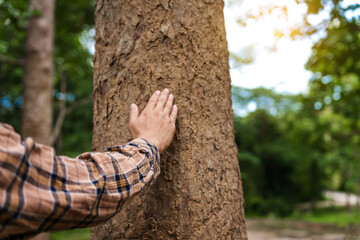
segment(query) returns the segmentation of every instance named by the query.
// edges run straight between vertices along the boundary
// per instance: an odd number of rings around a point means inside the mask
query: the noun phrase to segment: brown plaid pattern
[[[125,200],[140,191],[144,185],[150,184],[160,173],[159,152],[155,145],[150,144],[144,139],[136,139],[129,143],[119,146],[108,148],[106,152],[91,152],[82,154],[76,158],[71,158],[64,156],[56,156],[55,151],[51,148],[34,142],[32,138],[21,139],[11,126],[0,123],[0,239],[24,239],[35,235],[40,232],[53,231],[96,225],[110,218],[120,210]]]

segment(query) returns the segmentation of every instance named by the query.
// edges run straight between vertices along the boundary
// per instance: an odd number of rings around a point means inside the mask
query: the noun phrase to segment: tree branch
[[[12,59],[5,57],[7,56],[1,55],[0,56],[0,62],[2,63],[18,66],[23,66],[24,64],[24,60],[18,59]]]
[[[50,142],[51,146],[53,146],[60,134],[62,126],[64,122],[66,115],[74,110],[91,101],[93,97],[86,97],[74,103],[70,106],[67,109],[66,104],[66,76],[62,71],[60,78],[60,93],[61,93],[59,105],[59,112],[57,117],[56,122],[51,135]]]
[[[76,102],[71,105],[66,109],[66,113],[69,113],[85,104],[91,101],[92,100],[92,96],[87,96],[89,97],[86,97]]]
[[[66,76],[64,72],[62,71],[61,70],[60,77],[60,92],[59,107],[59,111],[54,128],[53,129],[50,139],[50,143],[52,147],[59,136],[61,130],[66,114]]]

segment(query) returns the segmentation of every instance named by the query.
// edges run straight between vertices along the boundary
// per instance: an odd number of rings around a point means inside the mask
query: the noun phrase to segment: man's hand
[[[133,138],[143,138],[156,145],[160,153],[164,151],[170,144],[173,138],[175,131],[175,123],[177,115],[177,106],[173,105],[174,97],[171,93],[170,95],[168,89],[165,89],[161,92],[157,91],[153,94],[149,100],[147,105],[139,117],[139,112],[138,108],[136,104],[131,104],[129,127],[131,133]]]

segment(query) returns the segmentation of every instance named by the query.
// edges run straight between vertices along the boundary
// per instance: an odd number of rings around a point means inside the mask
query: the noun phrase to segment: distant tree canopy
[[[277,94],[268,89],[248,89],[234,88],[233,95],[236,111],[237,99],[244,103],[252,103],[256,105],[256,110],[243,117],[235,116],[235,132],[236,140],[239,150],[239,161],[242,171],[245,196],[248,214],[265,214],[272,213],[282,216],[291,213],[297,203],[316,200],[321,198],[321,191],[331,184],[326,175],[325,162],[321,158],[326,150],[320,146],[325,146],[321,129],[325,127],[317,120],[317,112],[313,107],[309,107],[306,99],[301,95],[293,95]]]
[[[360,4],[355,1],[337,0],[293,0],[298,4],[306,4],[306,11],[303,16],[302,21],[294,25],[286,28],[276,29],[273,35],[279,38],[288,37],[295,39],[299,37],[309,36],[321,32],[326,32],[331,29],[338,28],[345,22],[359,22],[358,17],[359,16]],[[238,17],[238,23],[243,26],[246,26],[251,20],[260,21],[268,15],[273,15],[288,20],[290,12],[287,6],[282,2],[274,2],[270,4],[265,2],[257,7],[251,8],[243,15]],[[326,13],[315,21],[313,20],[313,16],[321,13]],[[232,4],[237,3],[241,4],[247,0],[235,0],[230,2]]]
[[[278,35],[278,37],[290,37],[294,39],[300,37],[317,36],[318,40],[312,48],[312,54],[305,67],[313,73],[309,86],[309,92],[303,95],[287,95],[276,93],[268,89],[250,89],[233,88],[233,95],[235,112],[242,113],[246,110],[247,114],[235,117],[236,138],[239,149],[239,159],[244,179],[244,188],[248,212],[258,214],[265,214],[271,212],[282,215],[290,213],[296,202],[321,200],[321,191],[325,189],[343,190],[358,193],[360,188],[360,157],[359,152],[360,134],[360,34],[360,4],[342,1],[329,0],[327,1],[313,0],[296,1],[308,5],[303,24]],[[266,6],[240,19],[246,23],[246,19],[260,18],[275,9],[283,14],[287,14],[287,9],[276,6]],[[317,14],[322,11],[328,12],[328,17],[316,25],[311,25],[308,18],[312,14]],[[249,104],[256,106],[249,111]]]
[[[360,166],[360,155],[358,150],[360,142],[360,123],[359,119],[360,115],[360,35],[360,4],[344,5],[346,1],[331,1],[334,6],[331,12],[331,17],[326,30],[326,36],[318,41],[312,48],[312,55],[305,67],[314,73],[309,85],[310,89],[309,96],[312,100],[315,108],[319,110],[320,114],[329,122],[328,127],[325,131],[328,149],[327,153],[327,157],[332,159],[337,158],[336,164],[338,168],[335,172],[342,176],[341,187],[344,190],[358,192],[360,188],[360,173],[358,170]]]
[[[329,110],[320,111],[314,108],[314,100],[311,96],[278,94],[268,89],[248,89],[234,88],[233,93],[235,111],[239,108],[246,108],[246,103],[256,104],[255,110],[247,111],[246,116],[235,116],[235,136],[239,151],[239,162],[241,167],[248,214],[267,214],[271,213],[282,216],[290,214],[298,203],[322,200],[322,191],[326,189],[356,192],[358,188],[357,175],[357,164],[359,159],[354,158],[354,152],[358,147],[357,143],[342,142],[343,135],[351,133],[348,120],[341,115]],[[243,99],[244,107],[237,103],[237,99]]]

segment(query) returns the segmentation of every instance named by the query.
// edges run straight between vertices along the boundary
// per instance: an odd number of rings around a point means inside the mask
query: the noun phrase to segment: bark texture
[[[32,10],[37,10],[40,15],[31,17],[29,23],[27,30],[26,55],[24,66],[23,93],[22,123],[21,125],[23,137],[32,136],[35,141],[43,144],[50,145],[52,125],[52,115],[53,77],[54,67],[53,63],[54,33],[54,20],[55,0],[29,0],[29,8]],[[46,233],[42,233],[31,239],[34,240],[50,240],[50,234]]]
[[[175,101],[179,108],[175,138],[171,146],[161,157],[161,169],[162,173],[153,186],[143,189],[138,195],[126,202],[120,214],[103,225],[92,228],[91,235],[92,239],[247,239],[246,232],[242,187],[233,130],[233,117],[227,46],[224,23],[223,0],[97,0],[95,9],[96,39],[96,51],[94,61],[94,125],[93,146],[94,150],[103,150],[107,147],[130,140],[131,136],[127,128],[130,103],[136,102],[142,110],[153,91],[167,87],[175,96]]]
[[[52,105],[54,64],[53,63],[54,33],[54,18],[55,0],[29,0],[29,8],[38,11],[40,15],[31,17],[29,23],[27,31],[26,54],[24,69],[23,92],[22,127],[22,137],[32,136],[38,142],[49,145],[52,122]]]

